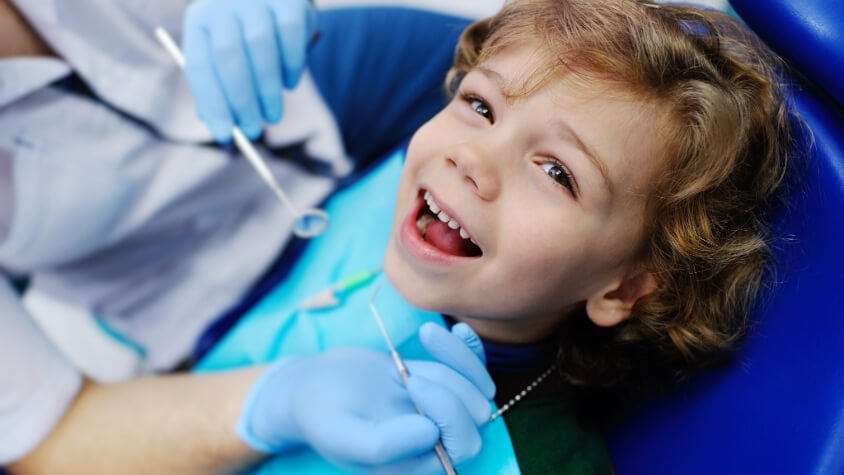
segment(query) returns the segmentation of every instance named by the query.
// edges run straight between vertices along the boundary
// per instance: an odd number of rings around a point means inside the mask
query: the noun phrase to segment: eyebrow
[[[505,82],[503,76],[498,72],[481,65],[475,67],[475,69],[481,72],[497,83],[502,84]]]
[[[598,170],[605,185],[611,194],[613,194],[613,187],[608,175],[608,171],[605,162],[601,159],[599,154],[586,144],[572,127],[567,123],[561,120],[552,120],[550,123],[556,130],[561,138],[565,140],[569,138],[574,139],[575,144],[587,157],[593,165]]]
[[[613,195],[613,187],[609,177],[607,168],[604,161],[600,158],[600,155],[585,143],[577,132],[567,123],[561,120],[552,120],[550,123],[555,129],[558,135],[564,140],[573,138],[576,146],[585,154],[592,164],[598,170],[601,177],[610,194]],[[501,74],[494,70],[484,66],[480,65],[473,68],[481,73],[498,86],[505,98],[510,97],[506,85],[507,81]]]
[[[483,66],[476,66],[475,69],[483,74],[490,80],[495,83],[504,96],[508,101],[512,100],[512,93],[507,86],[507,82],[505,78],[501,74],[496,71]]]

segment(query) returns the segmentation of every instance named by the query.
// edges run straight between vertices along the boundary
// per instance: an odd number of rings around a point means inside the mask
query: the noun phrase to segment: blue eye
[[[574,195],[574,188],[572,176],[560,163],[553,161],[540,164],[541,167],[546,174],[559,185],[568,189]]]
[[[491,108],[489,106],[484,100],[474,95],[465,94],[460,98],[465,102],[466,102],[473,111],[484,118],[491,123],[494,123],[494,115]]]

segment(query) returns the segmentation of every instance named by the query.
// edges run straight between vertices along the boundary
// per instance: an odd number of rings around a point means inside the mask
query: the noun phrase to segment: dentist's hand
[[[419,474],[440,472],[442,468],[433,450],[440,437],[454,464],[458,464],[475,456],[481,448],[479,428],[489,420],[490,400],[494,394],[494,384],[477,354],[455,335],[435,325],[424,325],[420,331],[421,340],[436,361],[406,361],[411,377],[404,388],[391,357],[387,353],[357,348],[339,348],[311,357],[285,358],[275,363],[253,386],[238,424],[238,433],[252,448],[269,453],[279,453],[303,445],[308,445],[326,459],[344,468],[370,473],[396,473]],[[416,405],[424,412],[425,416],[417,414]]]
[[[307,48],[316,26],[316,12],[310,0],[198,0],[190,5],[184,19],[182,47],[186,60],[186,76],[197,105],[199,118],[206,123],[217,141],[226,142],[231,140],[232,127],[237,124],[248,137],[253,139],[260,135],[264,122],[277,123],[283,115],[282,87],[293,88],[298,82],[305,67]]]

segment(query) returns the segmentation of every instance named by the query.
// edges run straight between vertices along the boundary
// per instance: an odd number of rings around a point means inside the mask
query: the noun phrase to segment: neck
[[[559,319],[535,320],[504,321],[471,318],[465,317],[452,317],[456,321],[468,323],[476,333],[483,339],[487,341],[502,344],[514,344],[518,345],[536,343],[544,340],[554,333],[560,322]]]
[[[540,338],[529,342],[519,343],[494,341],[480,335],[483,345],[487,360],[487,366],[490,371],[496,373],[526,373],[532,377],[535,375],[537,369],[544,369],[555,360],[557,340],[555,333],[547,333]],[[444,315],[446,325],[450,328],[458,321],[452,317]]]
[[[17,10],[8,0],[0,0],[0,58],[43,56],[56,56],[55,53]]]

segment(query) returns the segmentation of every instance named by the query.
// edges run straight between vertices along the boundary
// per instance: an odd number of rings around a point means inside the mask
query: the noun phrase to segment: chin
[[[449,313],[436,304],[440,287],[435,282],[434,286],[429,285],[424,278],[415,274],[410,267],[397,256],[392,242],[385,256],[383,270],[389,282],[404,299],[415,308],[431,312],[442,313]]]

